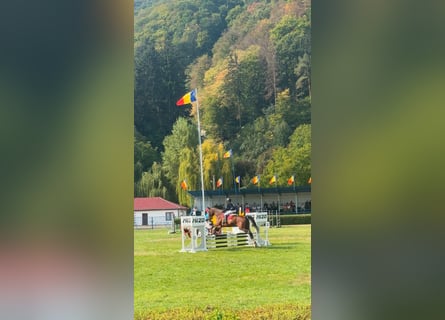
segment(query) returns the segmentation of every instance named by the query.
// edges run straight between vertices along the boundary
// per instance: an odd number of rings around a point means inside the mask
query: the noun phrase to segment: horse
[[[253,217],[248,215],[244,216],[240,216],[235,214],[227,214],[227,221],[225,221],[224,210],[219,209],[214,207],[208,209],[209,216],[209,220],[213,222],[213,227],[211,230],[212,235],[222,231],[220,230],[224,227],[238,227],[240,230],[249,235],[250,240],[254,242],[256,248],[257,244],[250,229],[250,223],[256,230],[257,234],[259,234],[259,228],[255,221]]]

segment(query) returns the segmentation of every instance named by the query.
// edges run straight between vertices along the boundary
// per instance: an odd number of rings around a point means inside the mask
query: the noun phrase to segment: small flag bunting
[[[224,153],[223,158],[230,158],[232,155],[232,151],[230,148],[230,150]]]
[[[292,185],[293,184],[295,180],[294,181],[294,176],[292,175],[287,181],[288,185]]]
[[[269,184],[277,183],[276,182],[276,176],[275,175],[273,176],[272,177],[269,182]]]

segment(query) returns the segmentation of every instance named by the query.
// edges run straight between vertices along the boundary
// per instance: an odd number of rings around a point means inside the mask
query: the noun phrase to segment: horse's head
[[[208,212],[209,218],[210,219],[215,215],[216,211],[215,212],[216,208],[212,208],[214,207],[210,208],[209,207],[205,210]]]
[[[215,225],[217,225],[221,223],[223,219],[224,215],[223,214],[223,210],[213,207],[211,208],[209,208],[209,220]]]

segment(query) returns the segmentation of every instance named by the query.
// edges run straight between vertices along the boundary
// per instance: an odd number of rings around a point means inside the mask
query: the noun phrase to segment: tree
[[[143,172],[147,172],[155,161],[159,161],[160,158],[158,152],[151,146],[150,142],[145,140],[140,136],[136,136],[134,143],[134,181],[138,181],[141,177]]]
[[[200,174],[199,162],[197,154],[195,148],[186,147],[181,150],[180,155],[180,161],[178,171],[178,177],[175,184],[176,186],[176,192],[178,196],[178,200],[180,204],[190,207],[193,205],[193,200],[188,193],[187,190],[183,190],[181,186],[181,182],[185,180],[188,186],[188,190],[197,190],[200,183],[198,183]]]
[[[167,178],[172,185],[177,185],[179,168],[182,156],[182,153],[185,148],[194,149],[198,144],[197,127],[185,118],[178,118],[173,127],[171,135],[166,136],[163,143],[164,147],[164,151],[162,154],[162,165]]]
[[[271,159],[270,158],[263,173],[267,176],[271,176],[275,174],[278,176],[278,185],[286,185],[287,178],[294,174],[297,185],[305,185],[311,175],[311,124],[304,124],[295,129],[294,133],[290,136],[290,141],[287,147],[281,147],[277,148],[273,151]]]
[[[279,183],[285,183],[281,175],[297,175],[297,182],[308,181],[302,175],[310,175],[310,139],[304,143],[297,142],[301,138],[310,136],[303,125],[311,124],[311,28],[310,5],[309,1],[300,1],[180,0],[157,0],[148,2],[137,2],[138,14],[135,18],[135,127],[140,134],[140,138],[135,139],[135,189],[147,193],[150,187],[158,194],[164,193],[173,199],[182,194],[182,203],[191,204],[187,194],[179,186],[182,178],[187,179],[190,189],[200,189],[199,156],[196,122],[196,105],[177,108],[175,102],[192,88],[198,88],[202,128],[205,132],[203,140],[203,169],[205,189],[213,189],[213,176],[224,178],[224,189],[233,188],[233,175],[242,177],[244,186],[253,175],[261,173],[263,186],[268,186],[267,174],[279,174]],[[221,157],[229,145],[235,155],[228,160]],[[154,153],[160,153],[162,161],[155,157]]]
[[[310,57],[306,52],[302,57],[298,57],[298,63],[295,69],[295,73],[297,77],[296,87],[297,91],[297,95],[303,97],[307,96],[311,97],[311,62]]]
[[[281,88],[290,88],[290,93],[293,98],[296,94],[295,84],[297,80],[297,76],[295,73],[295,69],[298,63],[298,57],[302,56],[306,53],[310,55],[311,48],[310,37],[310,16],[304,15],[302,17],[298,17],[290,15],[285,15],[271,31],[271,38],[275,46],[276,51],[276,55],[279,71],[278,81]]]
[[[155,162],[149,171],[142,174],[141,180],[135,183],[135,197],[155,197],[172,198],[173,195],[169,192],[168,183],[163,173],[161,164]]]
[[[171,40],[167,34],[162,44],[156,44],[148,38],[143,41],[135,48],[135,76],[134,109],[135,126],[137,130],[151,141],[152,145],[156,148],[162,149],[162,143],[163,139],[170,131],[172,126],[178,117],[186,114],[188,110],[184,108],[179,108],[174,104],[177,100],[185,91],[183,83],[172,80],[174,79],[184,79],[184,70],[183,61],[177,47],[171,45]]]

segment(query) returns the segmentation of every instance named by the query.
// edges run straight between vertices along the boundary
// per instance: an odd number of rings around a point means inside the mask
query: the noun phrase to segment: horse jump
[[[216,208],[208,208],[209,219],[213,222],[212,234],[217,234],[221,232],[223,227],[236,227],[243,232],[248,234],[251,241],[252,241],[256,247],[257,243],[250,229],[250,224],[256,229],[256,233],[259,234],[259,228],[255,221],[253,217],[248,215],[244,216],[240,216],[235,214],[230,214],[226,217],[224,211],[220,209]]]
[[[231,225],[223,224],[214,226],[213,230],[208,230],[204,217],[188,216],[181,218],[182,244],[182,248],[181,252],[188,252],[207,251],[208,249],[241,246],[266,246],[270,245],[268,238],[268,230],[267,213],[249,213],[246,217],[236,216],[228,219]],[[232,226],[240,231],[235,233],[219,234],[223,226]],[[265,239],[260,238],[259,226],[265,226]],[[256,229],[255,238],[249,228],[251,223]],[[190,244],[186,245],[185,240],[190,238]]]
[[[222,248],[242,246],[247,246],[252,245],[249,239],[247,234],[243,233],[234,234],[232,233],[226,233],[228,234],[214,235],[208,235],[206,238],[206,244],[208,249],[215,248]]]

